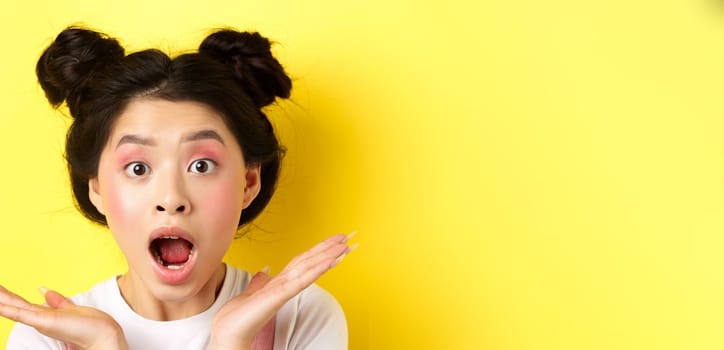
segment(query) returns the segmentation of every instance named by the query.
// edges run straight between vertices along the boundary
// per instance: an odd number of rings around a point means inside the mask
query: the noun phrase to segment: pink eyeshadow
[[[115,164],[119,167],[123,167],[129,163],[135,161],[142,161],[145,157],[143,152],[136,147],[122,147],[118,150],[114,156],[115,160]],[[132,148],[128,150],[127,148]]]
[[[208,158],[218,162],[219,162],[225,153],[223,148],[218,142],[214,141],[207,141],[205,142],[200,142],[196,145],[192,146],[190,150],[191,158],[189,158],[193,160],[201,158]]]

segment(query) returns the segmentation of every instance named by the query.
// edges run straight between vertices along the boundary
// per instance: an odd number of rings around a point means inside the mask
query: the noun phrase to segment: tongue
[[[158,244],[158,248],[161,257],[166,263],[171,264],[179,264],[184,263],[187,261],[190,254],[190,244],[188,241],[181,239],[160,239]]]

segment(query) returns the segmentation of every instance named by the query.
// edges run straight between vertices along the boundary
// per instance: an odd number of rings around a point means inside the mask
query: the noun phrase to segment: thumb
[[[44,288],[40,288],[42,294],[43,294],[47,304],[51,307],[57,309],[62,309],[67,308],[75,304],[69,299],[57,292],[52,290],[48,290]]]
[[[244,291],[243,294],[248,296],[254,293],[264,287],[269,281],[271,279],[269,275],[269,268],[267,267],[256,273],[252,278],[247,287]]]

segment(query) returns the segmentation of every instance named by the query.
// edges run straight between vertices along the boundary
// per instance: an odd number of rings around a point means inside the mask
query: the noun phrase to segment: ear
[[[260,191],[261,187],[260,169],[260,165],[255,165],[247,167],[245,178],[245,186],[243,196],[243,209],[246,209],[252,202],[256,198]]]
[[[101,214],[105,216],[105,210],[104,212],[102,197],[99,190],[99,183],[97,177],[89,180],[88,184],[89,186],[89,198],[92,203]]]

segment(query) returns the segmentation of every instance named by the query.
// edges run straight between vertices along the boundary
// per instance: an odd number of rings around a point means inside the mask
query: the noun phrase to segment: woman
[[[89,219],[108,226],[127,260],[129,271],[95,286],[88,292],[69,299],[53,291],[45,291],[47,306],[33,305],[0,286],[0,315],[18,321],[8,341],[8,348],[55,349],[71,348],[88,349],[250,349],[338,349],[347,347],[347,331],[343,312],[332,296],[312,283],[325,272],[336,265],[354,248],[347,245],[350,236],[335,235],[293,259],[284,270],[272,279],[266,270],[253,275],[223,264],[222,259],[238,229],[255,218],[268,203],[274,191],[283,152],[271,124],[261,109],[279,98],[288,98],[292,83],[277,60],[270,53],[270,41],[258,34],[223,29],[206,37],[197,52],[171,58],[157,50],[147,50],[127,55],[116,40],[88,29],[70,27],[59,34],[39,59],[36,73],[49,101],[55,108],[65,101],[74,119],[67,136],[66,155],[76,207]]]

